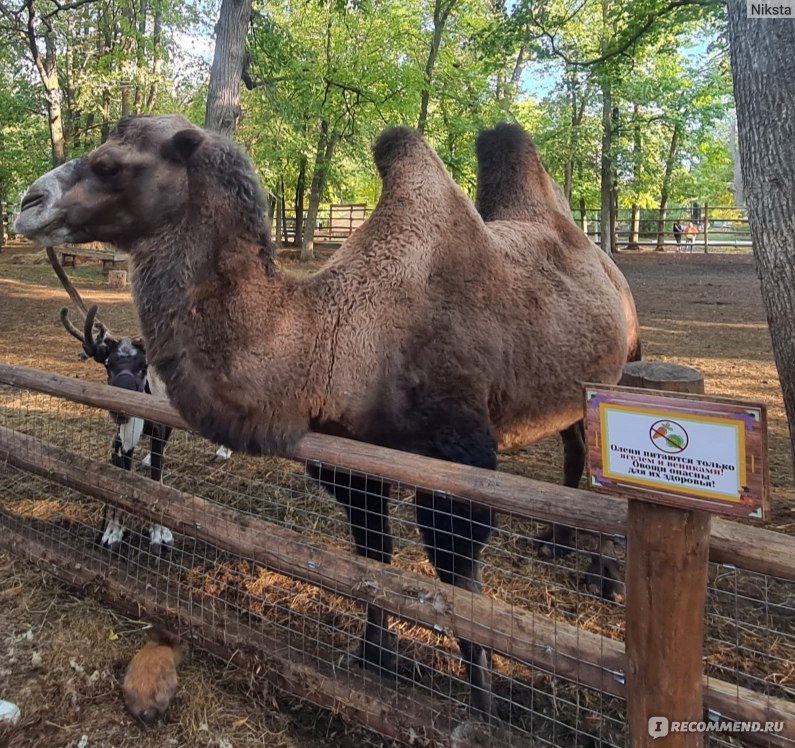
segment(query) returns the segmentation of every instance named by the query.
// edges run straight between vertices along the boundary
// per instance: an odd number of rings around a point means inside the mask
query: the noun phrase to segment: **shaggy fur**
[[[152,725],[164,716],[177,690],[178,683],[177,670],[183,656],[183,650],[176,637],[166,632],[155,630],[151,636],[151,640],[136,654],[128,665],[122,687],[122,692],[126,707],[132,715],[146,725]]]
[[[574,224],[527,136],[517,127],[500,127],[479,138],[478,210],[449,177],[438,157],[416,132],[401,127],[386,131],[374,146],[374,158],[384,183],[375,211],[320,272],[305,280],[284,279],[275,273],[264,198],[250,164],[233,144],[178,117],[124,119],[106,143],[80,162],[45,175],[29,191],[21,219],[28,235],[41,241],[53,235],[114,242],[130,252],[135,269],[134,292],[150,359],[165,381],[171,401],[191,426],[208,438],[249,453],[289,452],[309,428],[490,469],[496,468],[497,449],[524,446],[550,434],[564,431],[564,445],[577,445],[567,457],[567,483],[582,473],[582,382],[616,383],[637,345],[638,325],[629,289],[619,270]],[[442,580],[479,591],[478,556],[492,529],[491,511],[420,491],[417,495],[418,522],[430,556]],[[358,553],[389,562],[391,551],[384,483],[359,477],[342,484],[339,475],[315,469],[313,474],[347,506]],[[383,670],[395,667],[385,613],[371,605],[362,656],[366,664]],[[482,649],[462,640],[476,707],[490,710],[488,666]]]

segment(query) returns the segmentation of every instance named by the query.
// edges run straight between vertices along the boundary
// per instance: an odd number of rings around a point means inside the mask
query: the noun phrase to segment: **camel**
[[[106,241],[129,253],[135,272],[133,289],[149,358],[163,379],[173,405],[196,432],[236,450],[253,454],[288,453],[310,429],[491,470],[496,469],[498,449],[516,448],[563,431],[568,484],[582,473],[582,382],[616,383],[638,348],[638,324],[631,293],[619,269],[575,225],[527,135],[517,126],[502,126],[479,136],[478,210],[454,182],[435,153],[416,131],[390,128],[377,139],[372,153],[384,187],[374,212],[317,273],[301,280],[282,276],[276,266],[263,193],[249,161],[231,141],[174,116],[124,118],[104,144],[79,161],[60,166],[39,179],[25,196],[16,229],[39,243]],[[421,536],[440,580],[480,593],[480,555],[495,525],[492,510],[436,492],[416,491],[416,513]],[[391,486],[376,477],[344,477],[330,469],[310,467],[310,473],[345,505],[357,554],[389,564],[393,554],[386,500]],[[385,610],[370,604],[359,659],[363,665],[383,674],[396,668],[395,642]],[[471,704],[477,713],[494,714],[487,654],[479,644],[458,640],[471,685]]]

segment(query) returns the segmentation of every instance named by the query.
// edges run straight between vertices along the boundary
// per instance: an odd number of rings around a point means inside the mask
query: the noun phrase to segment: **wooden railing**
[[[605,693],[632,699],[624,686],[625,653],[623,644],[558,621],[546,621],[540,616],[485,596],[475,595],[415,573],[338,552],[318,544],[310,543],[299,533],[221,505],[73,453],[35,438],[0,426],[0,460],[100,500],[252,560],[269,569],[365,603],[373,602],[397,615],[417,623],[446,630],[495,651]],[[517,516],[616,534],[624,533],[627,522],[626,501],[497,472],[468,467],[321,434],[307,434],[290,457],[315,461],[447,493]],[[26,368],[0,365],[0,383],[156,421],[178,428],[188,428],[183,419],[162,399]],[[795,538],[715,518],[710,536],[710,560],[743,569],[795,581]],[[795,740],[795,704],[715,679],[704,680],[704,704],[728,720],[784,722],[784,730],[776,735],[748,735],[746,739],[772,746],[792,745]],[[22,540],[10,532],[0,543],[18,548]],[[34,548],[29,555],[47,560],[48,550]],[[290,673],[290,662],[280,660],[274,667]]]

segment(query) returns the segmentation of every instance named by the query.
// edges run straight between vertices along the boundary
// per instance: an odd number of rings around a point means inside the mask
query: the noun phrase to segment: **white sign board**
[[[629,388],[587,388],[586,392],[586,423],[589,458],[589,477],[592,488],[671,504],[682,505],[761,519],[766,500],[765,418],[764,405],[667,393]]]

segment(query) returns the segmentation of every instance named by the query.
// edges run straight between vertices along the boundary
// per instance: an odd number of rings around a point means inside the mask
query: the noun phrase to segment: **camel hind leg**
[[[584,431],[584,422],[581,420],[560,432],[564,451],[564,477],[563,484],[568,487],[578,488],[584,470],[586,453]],[[542,557],[546,558],[561,557],[572,554],[576,549],[575,544],[574,529],[569,526],[554,524],[534,537],[534,546]]]
[[[393,544],[388,515],[388,497],[391,487],[389,483],[375,477],[352,475],[343,470],[311,464],[307,468],[310,477],[320,482],[346,509],[357,554],[364,557],[389,564],[392,558]],[[367,608],[367,624],[358,659],[363,666],[378,673],[394,673],[397,668],[395,637],[389,630],[389,620],[387,612],[383,608],[370,604]]]
[[[623,583],[618,563],[610,553],[613,549],[611,541],[600,538],[598,550],[592,554],[590,564],[585,573],[584,582],[589,592],[607,599],[615,597],[620,591]],[[560,433],[563,442],[564,452],[564,486],[578,488],[584,470],[586,450],[584,436],[584,421],[579,421]],[[534,545],[543,558],[561,558],[577,551],[577,544],[574,527],[554,523],[534,538]],[[585,531],[580,534],[593,534]]]

